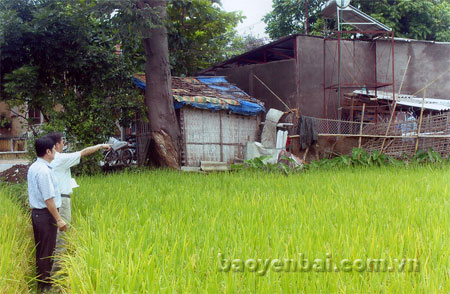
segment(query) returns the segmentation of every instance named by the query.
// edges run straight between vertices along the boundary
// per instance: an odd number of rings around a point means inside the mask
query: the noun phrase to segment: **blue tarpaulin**
[[[133,76],[133,81],[137,86],[145,91],[146,86],[145,81],[143,81],[135,76],[134,78]]]
[[[179,109],[185,105],[202,109],[207,109],[215,111],[218,110],[227,110],[232,113],[247,115],[256,115],[261,112],[266,112],[263,106],[257,103],[241,99],[239,98],[250,98],[246,93],[237,87],[228,83],[224,77],[218,77],[200,76],[195,78],[198,81],[202,83],[206,86],[217,90],[227,95],[227,99],[231,99],[239,102],[239,105],[232,105],[228,103],[223,104],[207,103],[201,103],[190,101],[174,101],[175,109]],[[134,83],[141,89],[145,90],[145,76],[141,75],[136,75],[133,79]],[[186,77],[186,81],[190,80]]]
[[[207,84],[210,87],[216,89],[220,91],[232,91],[241,92],[247,94],[237,87],[228,83],[224,77],[219,77],[211,76],[213,77],[205,76],[200,76],[196,78],[203,83]],[[220,86],[215,84],[221,84]],[[222,85],[225,84],[227,85]]]
[[[233,105],[229,105],[229,110],[230,108],[231,112],[238,113],[246,115],[255,115],[261,112],[265,112],[265,111],[264,107],[258,104],[251,102],[243,100],[238,99],[238,100],[241,104],[237,106]]]

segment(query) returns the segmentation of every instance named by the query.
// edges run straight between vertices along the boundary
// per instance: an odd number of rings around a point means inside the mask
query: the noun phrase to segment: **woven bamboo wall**
[[[388,155],[399,158],[405,155],[411,156],[415,154],[417,140],[419,141],[418,150],[427,150],[431,148],[436,152],[440,153],[441,157],[448,157],[450,153],[450,138],[437,138],[439,137],[429,138],[417,137],[420,128],[420,135],[441,136],[450,136],[450,125],[449,125],[450,111],[443,114],[424,116],[421,124],[419,120],[413,120],[405,122],[393,122],[389,128],[388,136],[405,136],[405,138],[386,138],[384,145],[383,152]],[[378,135],[385,136],[388,123],[374,125],[369,129],[363,128],[363,134],[368,135]],[[370,152],[377,150],[381,150],[384,138],[370,138],[362,148]]]

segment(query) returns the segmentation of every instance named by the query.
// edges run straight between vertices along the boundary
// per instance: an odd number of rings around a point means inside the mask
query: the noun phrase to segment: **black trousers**
[[[47,209],[33,209],[31,216],[36,247],[36,261],[37,271],[38,287],[40,290],[51,287],[51,281],[50,277],[53,264],[53,256],[56,244],[57,226],[55,219]]]

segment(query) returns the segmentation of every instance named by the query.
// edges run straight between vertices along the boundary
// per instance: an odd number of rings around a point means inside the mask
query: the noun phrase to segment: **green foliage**
[[[425,164],[429,163],[432,164],[436,164],[443,163],[444,161],[439,153],[435,152],[432,148],[430,148],[426,151],[420,150],[411,158],[411,162],[417,164]]]
[[[399,0],[395,1],[391,0],[372,1],[354,0],[352,4],[381,22],[393,28],[397,37],[402,37],[422,40],[445,41],[450,41],[450,2],[447,0],[427,0],[415,1]]]
[[[234,55],[243,53],[243,43],[249,38],[238,36],[235,27],[244,18],[240,12],[227,12],[221,9],[220,1],[202,0],[169,0],[167,8],[168,19],[167,23],[169,54],[172,76],[188,76]],[[103,14],[107,11],[114,14],[111,20],[115,25],[117,34],[121,36],[124,57],[135,63],[135,67],[140,71],[144,72],[145,66],[144,50],[141,39],[151,37],[144,34],[145,29],[155,25],[144,22],[145,18],[154,20],[158,17],[148,8],[142,13],[135,9],[137,0],[116,1],[112,0],[99,0],[97,10]]]
[[[136,72],[145,72],[145,50],[143,46],[142,39],[146,38],[150,38],[149,31],[153,28],[163,25],[158,13],[148,5],[147,1],[133,0],[123,0],[119,1],[113,0],[96,0],[91,10],[97,19],[101,19],[101,21],[112,28],[114,37],[118,40],[116,44],[120,44],[121,56],[127,63],[132,65]]]
[[[402,37],[423,40],[446,41],[450,41],[450,2],[447,0],[426,0],[420,1],[398,0],[381,0],[377,1],[353,0],[351,4],[394,30],[397,37]],[[262,19],[267,24],[266,31],[271,38],[278,38],[287,35],[304,32],[305,14],[305,0],[273,0],[273,10]],[[311,28],[312,34],[320,34],[324,20],[321,15],[321,5],[328,1],[310,0],[308,4],[310,18],[309,23]]]
[[[350,156],[346,155],[341,156],[330,159],[326,159],[316,162],[311,163],[311,168],[332,168],[339,167],[337,168],[348,167],[362,167],[383,166],[390,165],[399,166],[404,165],[402,162],[384,154],[377,150],[371,153],[366,152],[361,148],[353,148]]]
[[[286,174],[291,174],[311,170],[352,168],[355,167],[380,167],[385,166],[404,167],[410,165],[414,166],[419,165],[432,165],[436,166],[443,165],[450,162],[450,156],[446,162],[439,154],[430,148],[426,151],[419,150],[415,155],[411,157],[404,155],[402,160],[386,155],[377,150],[371,153],[369,153],[361,148],[353,148],[351,155],[344,155],[335,157],[330,159],[326,158],[314,161],[307,165],[297,166],[293,159],[284,156],[281,162],[274,164],[266,162],[271,156],[264,156],[244,161],[244,164],[236,164],[232,165],[232,170],[238,171],[243,170],[261,170],[267,172],[282,172]]]
[[[267,160],[271,158],[271,156],[260,156],[262,157],[257,157],[253,159],[245,160],[243,164],[233,164],[231,167],[232,170],[241,170],[245,169],[254,170],[262,170],[268,172],[280,171],[277,164],[269,163]]]
[[[250,34],[246,35],[238,35],[234,38],[230,44],[225,47],[225,55],[227,59],[244,53],[252,50],[261,46],[265,45],[269,40],[268,38],[258,38]]]
[[[219,1],[203,0],[169,0],[167,11],[169,20],[168,25],[168,34],[170,61],[172,68],[172,74],[176,76],[185,75],[191,75],[200,70],[222,61],[229,57],[227,54],[228,46],[236,37],[236,32],[235,27],[243,18],[241,12],[226,12],[221,9]]]
[[[0,128],[3,128],[10,129],[12,125],[10,124],[12,123],[10,118],[7,117],[6,114],[2,113],[1,115],[0,113]]]
[[[271,12],[264,16],[263,20],[266,24],[266,33],[273,39],[281,38],[281,37],[297,33],[301,34],[305,33],[305,27],[306,17],[305,10],[306,0],[273,0],[272,3],[273,10]],[[308,5],[309,23],[311,34],[320,34],[321,29],[320,25],[316,27],[316,23],[321,19],[321,6],[328,1],[325,0],[308,0]]]
[[[19,106],[24,114],[31,108],[41,111],[48,126],[44,127],[50,130],[64,131],[68,142],[76,149],[106,141],[116,130],[116,120],[126,127],[136,115],[144,112],[143,97],[133,84],[131,79],[134,69],[130,60],[117,55],[115,45],[121,41],[116,37],[117,28],[109,21],[110,15],[99,15],[98,11],[93,9],[97,1],[87,2],[80,0],[50,0],[38,2],[23,0],[16,2],[12,0],[6,0],[4,5],[0,6],[0,22],[7,24],[2,32],[0,47],[1,52],[0,59],[2,68],[1,75],[1,99],[6,101],[10,107]],[[45,132],[33,128],[33,138]]]
[[[361,148],[353,148],[351,156],[345,155],[329,159],[324,159],[311,162],[308,166],[309,169],[325,169],[332,168],[355,167],[389,166],[396,166],[398,167],[410,165],[419,165],[430,164],[437,165],[446,163],[439,154],[431,149],[431,148],[426,151],[419,150],[414,156],[410,157],[404,154],[402,161],[386,155],[377,150],[371,153],[366,152]]]

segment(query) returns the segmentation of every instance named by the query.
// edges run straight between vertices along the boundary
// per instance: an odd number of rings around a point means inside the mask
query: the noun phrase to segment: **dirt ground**
[[[308,151],[304,150],[300,150],[300,145],[298,139],[292,141],[292,153],[302,159],[309,163],[314,160],[319,160],[323,158],[329,158],[333,157],[347,154],[351,154],[353,148],[358,146],[358,138],[349,138],[323,137],[319,137],[318,141],[314,145],[310,147]]]
[[[18,183],[25,182],[27,179],[27,175],[29,167],[29,165],[23,164],[17,164],[6,170],[0,173],[0,181],[4,181],[10,183]]]

